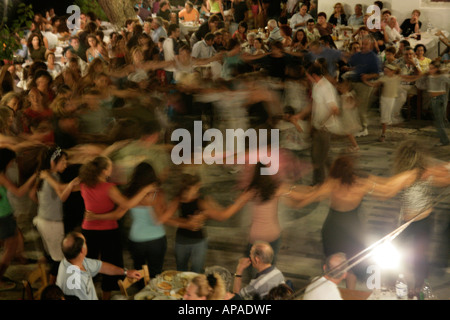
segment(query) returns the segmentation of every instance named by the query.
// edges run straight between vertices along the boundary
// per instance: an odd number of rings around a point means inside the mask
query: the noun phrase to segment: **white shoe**
[[[367,136],[368,134],[368,129],[366,128],[360,132],[355,134],[355,137],[360,137]]]

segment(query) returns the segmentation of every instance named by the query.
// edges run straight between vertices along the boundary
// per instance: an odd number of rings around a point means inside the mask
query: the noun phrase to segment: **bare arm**
[[[26,194],[33,184],[36,178],[36,173],[31,176],[22,186],[18,187],[13,183],[2,173],[1,175],[0,173],[0,185],[1,185],[5,186],[7,190],[14,194],[15,196],[20,197],[24,196]]]
[[[114,265],[113,264],[102,261],[102,264],[99,273],[107,275],[116,276],[118,276],[125,275],[125,269]],[[135,279],[139,279],[143,277],[142,276],[137,270],[127,270],[126,274],[127,277]]]
[[[229,206],[225,209],[221,209],[216,206],[211,204],[207,202],[204,203],[205,209],[203,213],[209,218],[219,221],[223,221],[228,219],[240,210],[254,195],[253,191],[248,191],[243,193]]]
[[[367,192],[377,198],[384,199],[388,199],[394,197],[398,192],[407,187],[411,185],[417,178],[417,169],[411,170],[400,173],[389,178],[385,178],[373,176],[369,176],[368,180],[371,184],[370,190]]]
[[[41,178],[46,180],[55,191],[62,202],[65,202],[71,193],[71,192],[76,191],[75,189],[79,184],[79,178],[77,177],[67,184],[64,184],[60,183],[56,180],[46,171],[42,171],[40,175]]]
[[[155,191],[157,187],[155,184],[152,184],[147,186],[143,188],[135,195],[131,198],[129,199],[123,195],[122,194],[116,186],[111,187],[109,193],[109,195],[113,202],[117,203],[116,204],[124,209],[129,209],[138,205],[141,200],[150,192]]]

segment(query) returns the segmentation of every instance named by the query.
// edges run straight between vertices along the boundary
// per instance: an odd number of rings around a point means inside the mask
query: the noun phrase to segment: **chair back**
[[[135,284],[138,280],[125,277],[126,278],[122,280],[118,280],[118,284],[122,295],[126,296],[124,297],[129,297],[128,292],[128,288]],[[142,278],[144,281],[144,285],[148,285],[150,281],[150,276],[149,272],[148,267],[147,265],[143,265],[141,270],[139,270],[140,275],[141,273]]]
[[[47,273],[46,269],[44,264],[38,264],[37,269],[33,270],[28,276],[26,280],[22,280],[23,288],[24,292],[23,297],[24,300],[40,300],[41,293],[48,284]],[[35,292],[35,285],[40,281],[40,285]]]

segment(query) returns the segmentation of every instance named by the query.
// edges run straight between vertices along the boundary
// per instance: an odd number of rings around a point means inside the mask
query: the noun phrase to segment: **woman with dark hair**
[[[37,33],[34,33],[29,36],[28,40],[27,45],[29,52],[29,56],[32,60],[33,62],[38,61],[45,61],[45,54],[47,50],[45,46],[44,41],[42,35],[41,35]]]
[[[246,22],[245,21],[241,21],[238,25],[238,26],[237,30],[233,33],[232,38],[233,39],[235,39],[241,44],[245,43],[247,40],[247,36],[248,26]]]
[[[98,214],[104,214],[113,211],[117,206],[125,211],[135,206],[150,192],[154,191],[155,185],[148,185],[144,187],[133,197],[129,199],[123,195],[115,184],[107,182],[112,172],[112,162],[108,157],[99,156],[86,163],[81,167],[79,172],[81,195],[84,201],[86,210]],[[82,232],[89,246],[88,258],[98,259],[100,255],[102,260],[122,267],[123,263],[121,236],[117,220],[90,220],[84,219],[82,226]],[[111,296],[111,291],[118,289],[117,281],[118,277],[105,276],[102,280],[103,299],[109,300]]]
[[[66,184],[61,183],[60,173],[63,173],[67,166],[67,153],[58,147],[51,147],[43,151],[39,160],[38,171],[39,175],[33,193],[37,193],[37,200],[38,206],[37,215],[32,222],[36,227],[41,237],[46,254],[51,262],[50,276],[50,283],[54,283],[56,279],[59,263],[63,258],[63,254],[61,248],[61,244],[65,234],[63,211],[63,204],[78,184],[77,178]]]
[[[99,58],[107,62],[109,61],[109,55],[107,50],[98,39],[95,33],[93,34],[89,34],[86,38],[89,47],[86,51],[86,58],[88,63],[91,63],[95,58]]]
[[[427,73],[429,69],[430,64],[432,61],[431,59],[426,57],[425,55],[427,51],[426,46],[422,44],[418,44],[414,47],[414,51],[419,62],[419,64],[421,68],[422,73]]]
[[[19,197],[26,195],[36,178],[36,174],[33,174],[22,186],[18,187],[6,176],[6,171],[16,158],[16,153],[10,149],[4,148],[0,148],[0,241],[3,243],[4,251],[0,260],[0,291],[15,289],[15,282],[6,281],[3,277],[12,260],[14,259],[21,244],[20,233],[13,214],[13,209],[9,202],[7,193],[10,192],[16,196]]]
[[[308,44],[308,39],[306,33],[303,29],[298,29],[295,33],[293,39],[292,48],[294,52],[300,52],[306,50],[307,50]]]
[[[292,199],[297,207],[303,207],[311,203],[328,199],[330,208],[328,215],[322,227],[322,236],[324,255],[329,256],[338,252],[344,252],[349,257],[353,257],[367,247],[363,236],[364,229],[359,216],[359,210],[362,201],[367,194],[382,199],[390,198],[396,195],[401,189],[409,186],[416,179],[417,170],[410,170],[389,178],[385,178],[369,175],[365,177],[357,173],[353,158],[349,156],[340,156],[333,163],[330,169],[329,176],[323,184],[309,192],[296,191],[295,186],[284,195]],[[354,289],[356,284],[357,275],[363,277],[366,273],[364,266],[360,264],[351,269],[347,277],[347,288]]]
[[[134,207],[129,210],[131,217],[131,224],[129,233],[130,251],[134,264],[134,269],[140,269],[142,265],[147,264],[149,269],[150,277],[154,277],[162,272],[163,268],[164,260],[167,249],[167,239],[164,224],[183,226],[187,228],[195,227],[185,219],[177,218],[171,218],[178,208],[179,202],[178,198],[174,198],[168,205],[166,202],[166,197],[162,189],[156,189],[155,191],[147,193],[143,199]],[[136,167],[124,192],[125,196],[132,198],[146,186],[151,185],[159,186],[160,183],[152,166],[146,162],[142,162]],[[86,219],[91,220],[118,220],[122,218],[127,211],[119,209],[107,214],[97,214],[87,213]]]

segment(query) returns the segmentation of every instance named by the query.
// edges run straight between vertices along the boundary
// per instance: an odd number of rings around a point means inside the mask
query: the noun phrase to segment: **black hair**
[[[56,146],[54,146],[43,150],[42,151],[39,158],[39,162],[37,171],[51,170],[51,162],[54,161],[56,165],[58,161],[65,156],[66,158],[68,157],[67,153],[63,151],[60,147]],[[42,180],[38,178],[36,182],[37,182],[37,187],[39,191],[42,187]]]
[[[155,183],[159,184],[160,182],[153,167],[147,162],[142,162],[136,166],[133,172],[127,187],[124,192],[125,196],[132,197],[135,195],[143,188],[148,185]]]
[[[10,162],[16,158],[16,154],[13,150],[6,148],[0,148],[0,173],[5,173],[7,167]]]

